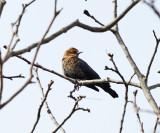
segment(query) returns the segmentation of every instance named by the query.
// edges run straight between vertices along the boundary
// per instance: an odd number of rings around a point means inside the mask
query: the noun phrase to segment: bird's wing
[[[80,59],[80,67],[83,72],[84,72],[87,77],[87,79],[100,79],[100,77],[88,64],[84,61]]]

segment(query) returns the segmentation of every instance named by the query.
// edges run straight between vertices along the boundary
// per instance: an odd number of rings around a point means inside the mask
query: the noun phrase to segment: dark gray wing
[[[100,77],[88,64],[84,61],[80,59],[80,67],[81,69],[85,74],[87,78],[85,78],[90,80],[91,79],[100,79]]]

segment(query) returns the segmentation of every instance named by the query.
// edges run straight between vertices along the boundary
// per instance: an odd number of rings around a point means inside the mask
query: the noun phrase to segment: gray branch
[[[124,42],[119,33],[119,31],[115,31],[113,32],[117,39],[122,49],[126,56],[126,57],[128,60],[133,69],[137,76],[140,82],[141,87],[148,102],[157,116],[160,118],[160,111],[157,105],[157,104],[154,99],[150,92],[150,88],[147,85],[146,77],[141,73],[136,64],[132,58]]]
[[[100,27],[92,27],[85,24],[81,23],[78,19],[74,21],[70,24],[66,26],[50,36],[44,39],[41,45],[44,44],[45,44],[53,40],[60,35],[67,32],[68,31],[73,28],[77,26],[83,29],[93,32],[105,32],[109,30],[123,18],[137,3],[141,1],[139,0],[137,0],[133,2],[119,15],[119,16],[110,23],[107,25]],[[17,51],[13,51],[11,55],[12,56],[14,56],[26,53],[26,52],[30,52],[33,48],[37,47],[37,46],[39,43],[40,42],[36,42],[23,49]]]
[[[6,1],[4,0],[0,0],[0,18],[2,13],[5,3],[6,5]]]

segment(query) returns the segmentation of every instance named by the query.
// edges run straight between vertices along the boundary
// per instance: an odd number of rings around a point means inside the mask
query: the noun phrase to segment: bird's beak
[[[84,52],[77,52],[78,55]]]

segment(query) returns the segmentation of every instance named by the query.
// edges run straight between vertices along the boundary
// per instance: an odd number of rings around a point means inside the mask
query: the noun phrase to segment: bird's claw
[[[74,87],[78,92],[80,87],[79,85],[78,80],[79,79],[75,79],[75,83]]]

